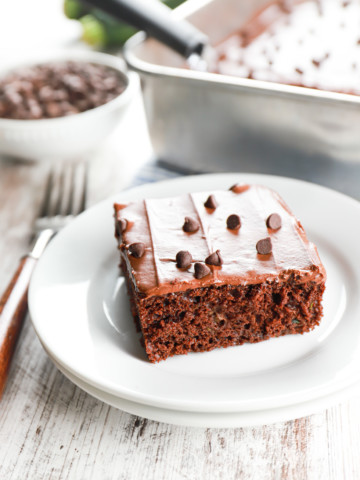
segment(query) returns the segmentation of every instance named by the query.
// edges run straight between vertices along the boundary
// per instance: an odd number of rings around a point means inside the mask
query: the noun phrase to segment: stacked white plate
[[[110,405],[147,418],[180,425],[210,427],[238,427],[293,419],[314,413],[360,392],[360,267],[360,205],[357,201],[320,186],[285,178],[237,173],[188,177],[139,187],[107,200],[88,210],[55,237],[40,260],[33,276],[29,292],[29,306],[33,325],[48,355],[63,373],[81,388]],[[317,246],[328,275],[324,300],[324,317],[319,327],[304,335],[291,335],[256,344],[215,350],[211,352],[174,357],[157,364],[148,362],[131,317],[124,279],[119,276],[119,258],[113,231],[113,203],[140,198],[170,196],[191,191],[226,189],[236,182],[255,183],[265,185],[279,192],[302,223],[309,237]]]

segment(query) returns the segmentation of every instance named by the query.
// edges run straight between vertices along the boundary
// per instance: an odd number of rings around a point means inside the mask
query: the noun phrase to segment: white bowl
[[[25,66],[58,61],[75,61],[88,62],[108,66],[119,72],[125,81],[126,88],[118,97],[103,105],[84,112],[64,117],[49,119],[23,120],[6,119],[0,118],[0,153],[25,160],[37,160],[68,159],[75,158],[98,147],[114,129],[119,123],[134,96],[140,91],[137,73],[128,72],[124,62],[120,58],[107,54],[85,50],[75,51],[65,50],[27,60],[0,73],[2,77],[11,70]]]

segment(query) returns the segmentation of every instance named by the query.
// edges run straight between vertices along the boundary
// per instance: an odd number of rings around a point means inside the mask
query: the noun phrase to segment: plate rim
[[[311,415],[320,413],[326,409],[333,407],[356,396],[360,396],[360,381],[329,395],[297,404],[293,404],[283,407],[277,407],[263,410],[224,412],[205,412],[168,409],[140,403],[122,398],[95,387],[67,370],[64,366],[60,364],[47,352],[55,367],[69,380],[86,393],[114,408],[119,409],[129,414],[136,415],[147,419],[172,425],[195,428],[242,428],[253,427],[291,421]]]

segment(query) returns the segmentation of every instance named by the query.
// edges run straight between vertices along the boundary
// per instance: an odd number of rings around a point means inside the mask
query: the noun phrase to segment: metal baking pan
[[[184,59],[153,39],[147,39],[142,32],[129,39],[125,47],[124,54],[129,67],[141,74],[145,109],[151,139],[156,156],[172,165],[199,171],[248,171],[286,175],[316,181],[360,197],[360,97],[280,84],[196,71],[184,68]],[[211,44],[215,44],[236,30],[256,11],[270,0],[189,0],[173,13],[187,19],[208,35]]]

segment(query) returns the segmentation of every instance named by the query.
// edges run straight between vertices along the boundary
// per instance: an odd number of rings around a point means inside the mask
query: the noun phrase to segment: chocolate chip
[[[63,84],[74,92],[84,94],[86,90],[87,86],[84,80],[84,79],[77,75],[73,74],[64,74],[62,80]]]
[[[241,39],[241,47],[245,48],[245,47],[249,45],[250,41],[250,35],[248,31],[244,30],[243,30],[239,32],[239,35]]]
[[[281,10],[285,13],[291,13],[291,8],[288,2],[289,1],[283,0],[279,0],[278,3],[279,6]]]
[[[126,219],[120,218],[122,219],[117,219],[119,220],[115,223],[116,229],[116,234],[118,238],[122,232],[123,233],[126,230],[127,226],[128,223]]]
[[[321,4],[321,0],[316,0],[316,4],[319,16],[322,16],[324,12],[323,9],[323,5]]]
[[[245,184],[235,184],[228,190],[230,190],[235,193],[239,194],[244,192],[250,188],[250,186]]]
[[[47,102],[49,103],[45,104],[45,111],[47,116],[51,118],[53,118],[61,116],[63,113],[62,109],[59,104],[60,103],[54,102]]]
[[[205,264],[197,262],[197,263],[194,264],[194,271],[195,271],[194,275],[196,279],[200,279],[206,276],[211,272],[210,268],[205,265]]]
[[[267,218],[266,223],[267,227],[273,230],[275,230],[279,229],[282,225],[282,220],[280,215],[276,213],[273,213]]]
[[[315,67],[319,68],[324,61],[328,59],[330,55],[329,53],[325,53],[322,58],[318,59],[313,59],[312,62]]]
[[[5,86],[4,91],[4,96],[6,100],[10,103],[15,106],[17,106],[21,104],[23,100],[23,97],[16,91],[8,87],[7,89]]]
[[[298,68],[295,68],[295,70],[299,75],[303,75],[303,73],[304,73],[302,69]]]
[[[241,226],[241,220],[239,216],[235,214],[231,214],[227,219],[227,228],[231,230],[236,230],[240,228]]]
[[[144,243],[140,242],[136,243],[133,243],[129,245],[129,249],[128,250],[130,255],[131,255],[136,258],[140,258],[144,255],[145,251],[145,247]]]
[[[124,218],[120,218],[118,222],[119,228],[120,233],[122,233],[126,230],[128,223],[128,221]]]
[[[211,254],[205,259],[205,263],[209,265],[217,266],[221,266],[223,264],[223,260],[220,253],[220,250],[215,250],[217,251]]]
[[[185,232],[189,233],[193,233],[198,231],[200,227],[198,221],[190,217],[185,217],[185,219],[183,227],[182,227]]]
[[[187,268],[191,265],[192,261],[192,257],[189,251],[179,251],[176,255],[176,264],[177,268]]]
[[[216,209],[218,205],[218,204],[214,196],[215,195],[210,195],[204,204],[205,207],[211,209]]]
[[[266,255],[271,253],[272,251],[272,245],[270,237],[266,237],[266,238],[259,240],[256,245],[257,252],[262,255]]]

